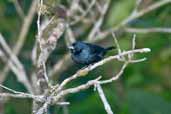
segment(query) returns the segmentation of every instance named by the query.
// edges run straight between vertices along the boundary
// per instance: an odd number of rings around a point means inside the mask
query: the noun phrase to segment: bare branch
[[[70,25],[73,25],[77,23],[83,19],[91,10],[94,5],[95,5],[96,1],[97,0],[92,0],[92,1],[89,5],[86,11],[83,11],[83,13],[79,18],[75,18],[77,19],[72,22],[70,22]]]
[[[122,54],[120,53],[122,52],[118,41],[114,32],[112,32],[112,35],[114,39],[114,41],[118,51],[118,54]],[[124,56],[122,56],[117,58],[121,61],[125,61],[125,60]]]
[[[33,1],[30,8],[27,16],[25,16],[23,24],[21,28],[21,32],[20,32],[18,40],[14,48],[14,52],[17,56],[20,51],[22,47],[23,46],[26,39],[26,37],[28,33],[28,31],[32,22],[34,16],[36,11],[37,5],[37,0],[33,0]]]
[[[40,25],[41,27],[40,22],[41,14],[42,12],[43,0],[39,0],[39,5],[38,3],[39,7],[37,20],[37,24],[38,36],[37,37],[39,42],[40,42],[41,36],[41,34]]]
[[[141,11],[134,13],[133,13],[121,23],[122,26],[127,24],[133,20],[138,18],[146,14],[147,13],[148,13],[160,7],[169,3],[171,3],[171,1],[169,0],[160,0],[160,1],[153,4],[144,9],[141,10]]]
[[[106,30],[102,33],[98,35],[96,39],[98,40],[102,40],[103,39],[107,36],[112,32],[115,32],[121,28],[124,27],[130,22],[140,17],[141,17],[146,14],[152,11],[165,5],[171,3],[171,1],[169,0],[161,0],[151,5],[146,8],[139,11],[135,13],[133,13],[134,11],[133,9],[132,13],[129,15],[131,16],[129,16],[122,21],[117,25],[107,30]]]
[[[110,106],[106,98],[102,88],[100,84],[96,84],[97,90],[102,101],[104,106],[107,113],[108,114],[113,114],[113,111],[112,111]]]
[[[100,81],[100,84],[103,84],[110,83],[118,79],[119,79],[119,77],[123,74],[124,70],[128,64],[128,62],[125,62],[121,69],[117,74],[118,75],[116,75],[111,78],[106,80]]]
[[[110,56],[96,63],[95,64],[88,67],[80,70],[76,73],[70,77],[66,79],[60,84],[58,88],[55,88],[56,91],[58,91],[62,90],[65,85],[71,81],[77,78],[78,77],[85,75],[90,71],[96,68],[97,67],[102,65],[114,59],[118,59],[120,56],[124,56],[130,54],[139,53],[143,53],[150,52],[150,49],[148,48],[143,48],[141,49],[137,49],[124,52],[123,52],[120,54],[114,56]],[[126,67],[127,63],[125,64],[123,69]],[[113,80],[116,78],[112,79]]]
[[[39,107],[41,108],[37,111],[34,111],[33,109],[33,112],[35,114],[45,114],[43,113],[47,114],[47,110],[49,103],[50,102],[45,102],[47,103],[44,103],[42,107]]]
[[[18,41],[17,41],[15,46],[13,48],[13,52],[16,56],[18,55],[20,51],[23,46],[26,39],[26,37],[28,33],[30,27],[34,16],[36,11],[37,4],[37,0],[33,0],[33,1],[30,8],[28,12],[28,14],[29,15],[25,16],[20,32],[20,33],[18,37]],[[9,63],[7,63],[4,68],[3,72],[2,72],[1,76],[4,77],[8,74],[9,70]]]
[[[131,19],[130,16],[123,20],[121,23],[113,27],[98,33],[97,36],[95,36],[91,42],[96,42],[101,40],[105,38],[113,32],[115,32],[119,30],[121,28],[126,26],[127,24],[135,19],[136,19],[154,10],[160,7],[162,7],[162,6],[170,3],[170,0],[161,0],[149,6],[147,7],[149,8],[143,9],[140,11],[135,14],[137,15],[132,16],[134,15],[131,15],[133,13],[130,14],[131,16]],[[69,66],[70,66],[71,62],[68,61],[70,61],[69,54],[70,53],[65,54],[69,57],[64,59],[65,58],[63,58],[57,62],[55,66],[59,65],[58,66],[58,68],[64,66],[64,65],[65,64],[60,64],[63,62],[60,62],[65,60],[68,64],[66,65],[65,66],[64,70],[65,69]],[[54,73],[52,74],[56,74],[63,71],[61,70],[56,70],[52,68],[52,72],[51,70],[49,71]],[[153,8],[150,8],[151,7]]]
[[[152,28],[154,27],[150,28],[137,28],[127,27],[123,29],[127,32],[134,33],[146,33],[144,34],[149,33],[171,33],[171,28],[161,28],[163,27],[159,28],[161,27],[157,28]]]
[[[7,97],[20,98],[29,98],[33,99],[38,102],[45,102],[45,98],[44,100],[43,96],[37,96],[27,93],[16,91],[7,87],[0,84],[0,87],[4,88],[4,89],[9,91],[13,93],[14,94],[8,93],[0,93],[0,97]]]
[[[132,50],[135,49],[136,43],[136,34],[133,34],[132,45]]]
[[[75,43],[76,39],[70,26],[69,25],[68,23],[66,26],[66,35],[65,39],[67,46],[70,46],[74,41]]]
[[[116,47],[117,47],[118,53],[119,54],[122,52],[118,41],[114,32],[112,32],[112,36],[113,36]]]
[[[0,43],[4,50],[8,55],[7,59],[8,57],[10,61],[9,64],[13,65],[11,67],[12,71],[13,70],[17,77],[20,82],[26,86],[30,93],[31,91],[32,93],[32,88],[29,81],[24,68],[22,64],[15,55],[10,48],[4,39],[4,38],[0,33]]]
[[[132,43],[132,50],[134,50],[136,45],[136,40],[135,42],[136,38],[136,34],[133,34]],[[128,57],[129,61],[133,60],[133,58],[134,54],[129,54]]]
[[[20,5],[18,1],[19,0],[12,0],[13,3],[15,7],[17,12],[21,19],[24,19],[25,16],[23,10]]]
[[[101,76],[93,80],[88,81],[86,84],[83,84],[76,87],[67,89],[62,91],[55,96],[54,99],[55,103],[57,101],[64,96],[68,94],[73,93],[80,92],[78,91],[84,90],[90,87],[91,86],[96,84],[97,83],[99,82],[97,81],[101,79]]]
[[[38,70],[37,74],[38,78],[38,83],[39,83],[41,88],[47,89],[48,85],[49,85],[48,80],[45,64],[47,60],[47,59],[51,53],[55,48],[58,40],[60,38],[64,31],[65,27],[65,23],[61,20],[58,24],[53,30],[51,34],[47,40],[46,42],[45,39],[41,38],[40,38],[39,42],[41,50],[38,60],[37,65]]]
[[[97,32],[99,32],[101,27],[103,23],[104,17],[106,13],[108,10],[110,4],[110,0],[106,0],[108,1],[104,4],[102,11],[101,9],[101,15],[94,25],[90,33],[89,34],[87,39],[90,41],[93,41],[95,36]]]
[[[49,72],[49,77],[51,77],[55,75],[57,73],[55,72],[60,72],[62,70],[63,72],[66,68],[67,70],[67,64],[69,64],[71,63],[67,61],[70,59],[70,55],[69,54],[65,54],[62,58],[63,59],[59,60]],[[65,65],[64,66],[64,64],[65,64]]]

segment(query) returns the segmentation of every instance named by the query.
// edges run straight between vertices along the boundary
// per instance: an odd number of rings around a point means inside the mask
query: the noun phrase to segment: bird
[[[107,47],[107,48],[94,44],[81,41],[77,41],[73,43],[68,47],[70,51],[72,60],[74,61],[74,63],[81,65],[88,66],[93,64],[103,59],[106,54],[109,50],[115,49],[115,47],[113,46]]]

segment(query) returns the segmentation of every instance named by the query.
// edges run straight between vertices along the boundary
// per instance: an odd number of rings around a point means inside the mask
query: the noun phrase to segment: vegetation
[[[171,0],[0,0],[0,77],[0,113],[7,114],[41,114],[39,110],[43,104],[47,103],[48,110],[42,112],[50,114],[105,114],[107,113],[99,95],[99,90],[94,91],[94,85],[98,85],[95,80],[89,88],[82,91],[75,92],[71,92],[58,100],[55,96],[59,95],[61,91],[77,87],[90,81],[96,79],[101,75],[101,80],[109,79],[119,73],[124,63],[129,63],[118,78],[111,83],[101,85],[107,100],[114,114],[168,114],[171,110],[171,60],[171,20]],[[128,54],[124,55],[125,60],[122,61],[116,58],[96,68],[86,68],[80,71],[81,67],[73,63],[70,57],[67,47],[76,40],[86,41],[104,46],[117,45],[117,40],[120,47],[108,54],[105,58],[120,54],[117,49],[121,49],[122,53],[136,49],[150,49],[151,51],[147,53],[133,53],[134,57],[130,59],[138,60],[146,57],[145,61],[134,63],[129,61]],[[74,73],[77,78],[70,81],[64,87],[58,86],[66,79],[70,79]],[[39,96],[44,94],[48,99],[52,95],[54,99],[49,101]],[[35,96],[40,98],[41,103],[37,103]],[[42,31],[42,25],[46,28]],[[135,43],[135,47],[132,49],[133,43]],[[51,23],[46,26],[47,22]],[[60,105],[61,102],[66,104]],[[133,40],[136,35],[135,42]],[[48,77],[46,81],[46,73]],[[22,93],[14,93],[17,91]],[[13,90],[9,90],[6,87]]]

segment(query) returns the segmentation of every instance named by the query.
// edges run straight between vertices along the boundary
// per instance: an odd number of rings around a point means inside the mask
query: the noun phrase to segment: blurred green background
[[[120,79],[110,84],[103,86],[104,91],[109,102],[115,114],[169,114],[171,111],[171,33],[138,33],[136,41],[136,48],[145,48],[143,47],[151,48],[152,51],[149,53],[136,55],[137,58],[147,57],[147,61],[134,64],[130,64],[126,69],[124,73]],[[97,91],[93,91],[93,88],[74,94],[68,96],[64,99],[72,104],[67,106],[69,114],[106,114],[105,110],[99,96],[98,97]],[[15,45],[22,24],[22,20],[18,15],[14,6],[12,0],[0,0],[0,31],[3,35],[11,48]],[[154,27],[171,27],[171,4],[168,4],[157,9],[130,23],[131,27],[147,28]],[[105,19],[103,29],[108,28],[114,26],[120,22],[130,14],[135,5],[135,0],[112,0],[109,11]],[[118,72],[121,67],[121,63],[116,61],[108,63],[103,66],[98,68],[90,73],[85,77],[79,79],[69,84],[68,87],[73,87],[77,85],[85,83],[89,80],[102,75],[104,80]],[[31,57],[31,52],[35,41],[36,29],[36,18],[35,18],[30,28],[26,41],[23,48],[18,57],[22,62],[26,70],[28,75],[30,75],[30,73],[34,68],[32,64]],[[29,99],[8,99],[0,108],[4,113],[2,114],[30,114],[31,112],[32,101]],[[47,64],[49,70],[52,65],[62,57],[69,50],[67,50],[64,38],[61,38],[58,43],[57,48],[52,54],[49,59]],[[3,83],[10,88],[20,91],[27,91],[22,84],[18,82],[14,74],[10,72]],[[126,50],[131,48],[131,43],[132,33],[122,32],[117,36],[122,49]],[[56,77],[54,77],[53,83],[57,83],[57,82],[62,80],[76,72],[78,68],[76,65],[73,64],[63,72]],[[25,13],[27,13],[32,0],[19,0],[21,3]],[[97,43],[104,46],[113,45],[113,40],[111,36]],[[52,113],[63,114],[63,108],[61,107],[54,106],[50,109]],[[81,36],[76,39],[84,40],[87,34],[86,33],[90,28]],[[4,62],[0,61],[0,69],[3,70],[4,66]],[[146,2],[152,3],[160,0],[146,0]],[[116,51],[109,53],[108,55],[116,54]],[[87,26],[82,24],[82,27]]]

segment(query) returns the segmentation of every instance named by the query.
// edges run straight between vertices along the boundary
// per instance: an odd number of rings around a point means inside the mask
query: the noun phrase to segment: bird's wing
[[[91,44],[86,44],[89,46],[90,50],[91,53],[94,54],[99,54],[103,52],[104,50],[104,48],[97,45]]]

